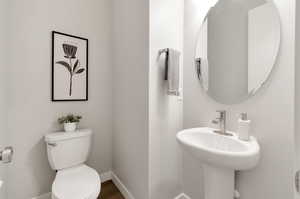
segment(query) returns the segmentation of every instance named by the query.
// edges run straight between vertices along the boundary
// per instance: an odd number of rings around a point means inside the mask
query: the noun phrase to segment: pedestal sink
[[[205,199],[234,199],[234,170],[248,170],[256,166],[259,160],[260,154],[260,148],[255,138],[251,137],[249,141],[243,141],[239,140],[236,134],[232,132],[228,132],[233,136],[226,136],[218,134],[213,131],[216,129],[208,128],[196,128],[192,129],[188,129],[181,131],[177,134],[177,140],[182,148],[189,153],[200,160],[203,164],[204,172],[204,181]]]

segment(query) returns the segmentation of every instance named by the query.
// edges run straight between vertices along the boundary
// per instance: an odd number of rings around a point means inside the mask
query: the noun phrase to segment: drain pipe
[[[240,194],[237,189],[236,191],[235,189],[234,194],[234,198],[236,199],[240,198]]]
[[[234,179],[235,183],[235,184],[234,188],[235,186],[234,195],[234,199],[239,199],[240,198],[240,194],[238,190],[237,189],[237,179],[238,171],[235,171],[235,177],[234,175],[235,181]]]

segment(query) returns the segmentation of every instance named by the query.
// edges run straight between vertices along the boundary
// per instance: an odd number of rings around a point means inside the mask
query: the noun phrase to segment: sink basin
[[[182,148],[184,150],[201,161],[204,172],[204,185],[205,199],[233,199],[235,187],[234,186],[234,170],[248,170],[254,168],[258,163],[260,156],[260,148],[258,142],[254,137],[250,137],[250,141],[245,141],[239,140],[236,134],[232,132],[227,132],[233,135],[231,136],[227,136],[215,133],[215,129],[204,127],[206,128],[198,128],[188,129],[181,131],[177,134],[177,140]]]
[[[199,158],[202,162],[213,165],[221,167],[225,167],[230,169],[239,170],[247,170],[252,168],[257,165],[259,160],[260,150],[259,146],[255,138],[251,137],[249,141],[243,141],[239,140],[237,136],[233,132],[229,132],[234,136],[224,136],[213,132],[215,129],[207,128],[195,128],[181,131],[177,135],[177,139],[184,149],[189,152],[197,158]]]

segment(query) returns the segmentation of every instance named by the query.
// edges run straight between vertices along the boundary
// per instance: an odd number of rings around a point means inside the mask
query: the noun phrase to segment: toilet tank
[[[45,141],[47,146],[47,150],[48,158],[50,165],[53,170],[59,170],[79,165],[83,163],[87,160],[90,151],[91,143],[91,139],[92,131],[89,129],[83,129],[75,132],[62,132],[52,133],[45,136]]]

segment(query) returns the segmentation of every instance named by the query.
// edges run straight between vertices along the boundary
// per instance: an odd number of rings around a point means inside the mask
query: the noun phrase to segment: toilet
[[[50,165],[52,169],[57,171],[55,179],[52,185],[52,199],[97,199],[101,189],[101,180],[99,175],[96,170],[84,164],[88,157],[90,151],[92,131],[89,129],[85,129],[74,132],[62,132],[52,133],[45,136],[45,141],[47,145],[47,150],[48,158]]]

